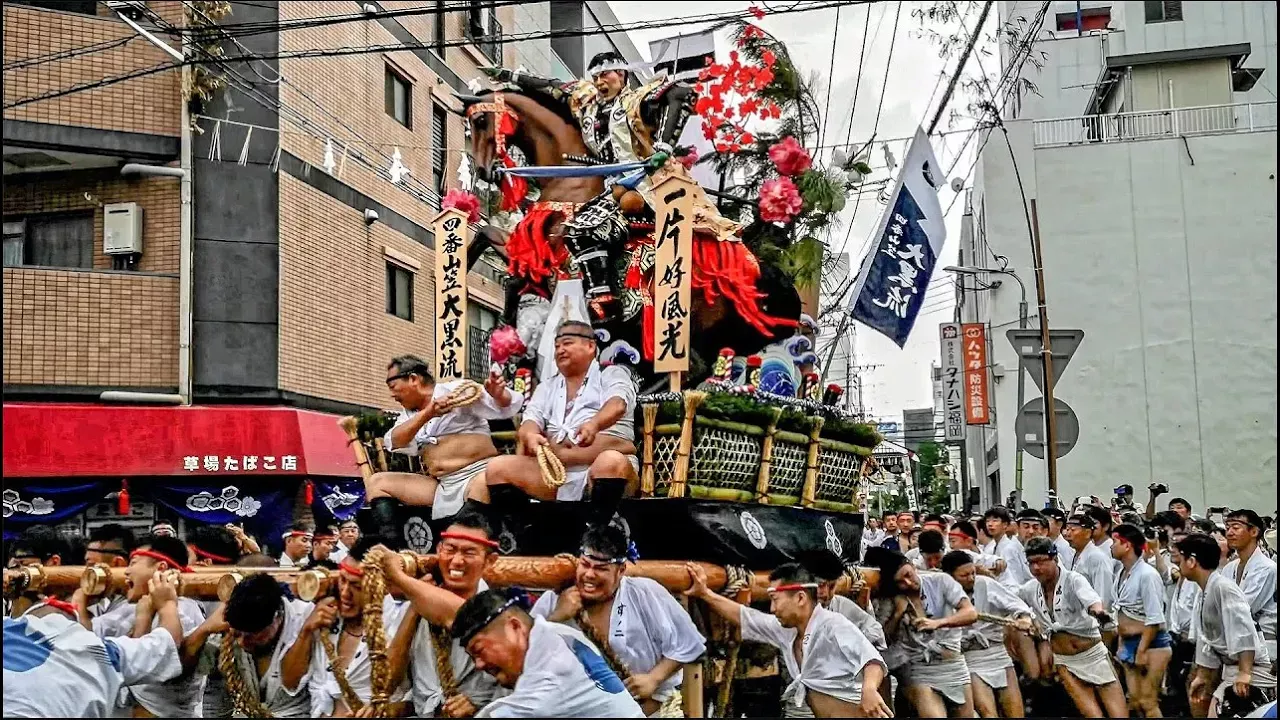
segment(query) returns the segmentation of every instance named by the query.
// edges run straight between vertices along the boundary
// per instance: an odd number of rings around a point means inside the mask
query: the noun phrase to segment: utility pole
[[[1039,319],[1042,343],[1041,356],[1043,365],[1044,381],[1043,395],[1045,408],[1046,452],[1045,456],[1048,476],[1048,490],[1055,498],[1058,491],[1056,413],[1054,398],[1054,376],[1044,276],[1044,260],[1038,220],[1037,202],[1034,198],[1029,201],[1032,224],[1032,244]]]

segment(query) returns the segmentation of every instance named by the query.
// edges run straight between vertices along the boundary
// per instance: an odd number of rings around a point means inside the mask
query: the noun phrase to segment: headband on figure
[[[190,572],[190,570],[184,563],[180,563],[167,555],[153,550],[144,549],[135,550],[130,554],[130,558],[139,557],[144,557],[168,563],[171,567],[182,572]]]
[[[556,334],[555,339],[557,341],[562,338],[567,337],[572,337],[586,339],[596,342],[598,337],[591,331],[574,326],[570,326],[561,330]]]
[[[792,583],[790,584],[784,584],[768,588],[767,593],[771,595],[778,592],[785,592],[796,591],[806,589],[811,589],[818,590],[819,583]]]

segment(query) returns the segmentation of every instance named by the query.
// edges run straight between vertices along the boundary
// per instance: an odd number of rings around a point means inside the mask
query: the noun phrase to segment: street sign
[[[1045,455],[1046,440],[1045,435],[1045,405],[1043,397],[1037,397],[1028,402],[1021,408],[1015,421],[1015,433],[1027,452],[1036,458],[1043,459]],[[1054,403],[1056,415],[1056,457],[1061,458],[1070,452],[1075,446],[1079,438],[1080,428],[1079,420],[1073,409],[1063,400],[1055,398]]]
[[[941,353],[941,369],[942,401],[944,413],[944,440],[949,443],[962,442],[965,438],[965,398],[962,374],[964,365],[962,332],[960,323],[943,323],[939,325]]]
[[[1043,346],[1041,331],[1037,329],[1012,329],[1007,332],[1007,337],[1014,349],[1021,357],[1026,368],[1037,388],[1043,392],[1044,384],[1043,364],[1040,359]],[[1070,360],[1082,342],[1085,332],[1079,329],[1049,330],[1055,387]]]

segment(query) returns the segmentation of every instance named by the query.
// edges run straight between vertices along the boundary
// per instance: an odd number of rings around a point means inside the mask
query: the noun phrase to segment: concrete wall
[[[1083,428],[1078,446],[1059,462],[1060,495],[1105,494],[1121,482],[1140,487],[1160,480],[1201,509],[1208,503],[1270,509],[1276,492],[1276,135],[1265,132],[1030,150],[1027,123],[1012,123],[1010,128],[1029,197],[1037,197],[1051,327],[1085,329],[1085,340],[1057,386],[1056,395],[1074,409]],[[983,194],[974,200],[985,208],[987,241],[1034,290],[1025,223],[1004,144],[992,141],[983,157]],[[1017,323],[1017,287],[1007,282],[992,294],[993,362],[1016,369],[1016,358],[1003,332]],[[1012,489],[1016,373],[995,384],[1004,490]],[[1043,501],[1046,484],[1042,461],[1025,458],[1025,498],[1034,505]],[[1028,380],[1028,400],[1039,394]]]
[[[1128,101],[1124,109],[1129,112],[1163,109],[1174,107],[1199,107],[1232,104],[1231,64],[1224,58],[1132,67],[1127,84]]]

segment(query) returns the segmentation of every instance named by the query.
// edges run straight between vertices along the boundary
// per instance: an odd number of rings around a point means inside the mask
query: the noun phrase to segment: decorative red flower
[[[750,14],[754,16],[758,20],[763,19],[766,15],[765,10],[759,7],[753,5],[749,9]]]
[[[744,25],[740,38],[742,40],[754,39],[764,37],[765,33],[761,28],[753,24],[748,23]]]
[[[788,177],[767,180],[762,186],[759,197],[760,218],[767,222],[778,222],[785,223],[789,222],[801,211],[803,204],[800,194],[795,184]]]
[[[679,162],[687,169],[691,169],[693,166],[699,160],[699,154],[695,148],[690,148],[687,153],[679,158]]]
[[[761,54],[761,60],[766,67],[771,67],[775,65],[776,61],[776,55],[771,50],[765,49]]]
[[[798,143],[794,137],[789,136],[770,147],[768,154],[780,173],[786,176],[796,176],[804,173],[811,167],[812,163],[811,157],[805,148]]]
[[[477,223],[480,218],[480,201],[475,195],[467,191],[459,189],[451,189],[446,194],[441,203],[442,209],[456,208],[468,214],[468,223]]]
[[[491,361],[504,366],[513,357],[523,356],[527,352],[527,348],[514,327],[507,325],[503,325],[493,330],[490,336],[490,353]]]
[[[740,140],[743,144],[751,145],[755,143],[755,138],[751,133],[747,132],[741,135]]]

